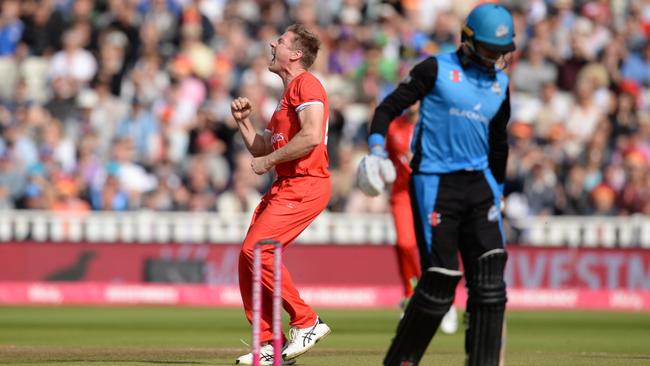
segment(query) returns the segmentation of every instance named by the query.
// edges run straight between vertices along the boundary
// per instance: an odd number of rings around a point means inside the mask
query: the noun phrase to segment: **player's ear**
[[[300,50],[293,50],[291,53],[290,59],[293,61],[297,60],[301,58],[302,58],[303,54],[304,53]]]

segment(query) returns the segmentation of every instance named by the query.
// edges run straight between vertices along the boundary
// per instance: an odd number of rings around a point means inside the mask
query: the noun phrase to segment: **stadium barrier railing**
[[[26,240],[41,242],[76,242],[177,243],[234,243],[242,240],[250,222],[250,214],[234,214],[142,211],[112,212],[64,213],[49,211],[11,210],[0,213],[0,242],[13,242]],[[650,248],[650,217],[641,215],[620,217],[572,216],[554,216],[532,217],[508,222],[509,228],[517,233],[516,239],[509,238],[518,244],[541,246]],[[319,216],[313,224],[296,240],[304,244],[330,243],[346,245],[363,244],[385,244],[394,242],[395,236],[392,220],[388,214],[359,214],[326,212]]]

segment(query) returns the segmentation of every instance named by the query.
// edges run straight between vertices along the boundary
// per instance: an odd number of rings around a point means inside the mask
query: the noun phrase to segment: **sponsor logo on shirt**
[[[286,141],[285,136],[284,137],[283,133],[273,133],[271,137],[271,143],[274,144],[275,144],[281,141]]]
[[[465,118],[471,120],[480,122],[484,124],[489,124],[489,119],[485,116],[479,112],[481,105],[479,104],[474,107],[474,110],[461,110],[455,107],[449,108],[449,114],[453,116]]]

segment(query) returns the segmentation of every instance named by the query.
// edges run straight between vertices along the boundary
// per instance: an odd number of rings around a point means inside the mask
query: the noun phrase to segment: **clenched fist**
[[[231,106],[231,111],[232,115],[237,122],[242,122],[250,116],[252,110],[252,106],[248,98],[244,97],[238,97],[232,101]]]
[[[261,175],[266,173],[272,169],[273,168],[273,164],[269,161],[269,157],[268,155],[266,156],[253,158],[251,162],[251,167],[254,172],[258,175]]]

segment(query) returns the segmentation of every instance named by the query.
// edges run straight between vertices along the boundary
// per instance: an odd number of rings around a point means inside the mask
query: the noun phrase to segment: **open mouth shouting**
[[[275,44],[271,43],[270,47],[271,49],[271,59],[269,62],[269,66],[274,65],[276,60],[276,49]]]

